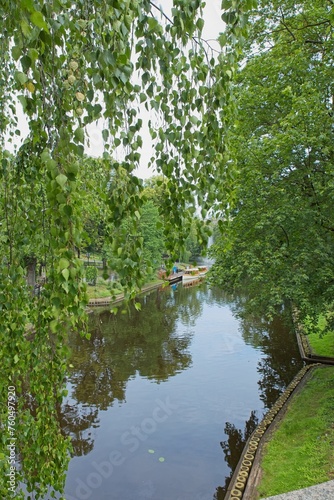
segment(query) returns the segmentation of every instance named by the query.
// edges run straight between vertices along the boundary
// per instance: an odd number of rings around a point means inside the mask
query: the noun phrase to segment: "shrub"
[[[88,283],[89,284],[95,286],[98,272],[96,267],[91,266],[87,266],[86,269],[86,279]]]

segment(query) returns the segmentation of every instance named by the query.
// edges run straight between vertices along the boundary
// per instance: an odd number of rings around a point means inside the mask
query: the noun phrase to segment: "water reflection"
[[[141,299],[143,312],[138,312],[135,308],[131,308],[128,314],[124,314],[120,311],[115,316],[106,311],[92,315],[90,323],[91,338],[89,343],[84,339],[76,335],[71,336],[70,345],[72,353],[71,360],[72,367],[70,380],[74,387],[72,396],[77,402],[95,406],[103,411],[113,404],[116,399],[120,402],[125,401],[125,394],[127,381],[138,373],[142,376],[152,379],[158,382],[165,380],[191,365],[191,356],[188,349],[191,338],[190,334],[181,338],[172,335],[178,318],[188,314],[195,316],[196,311],[201,310],[199,300],[193,299],[184,307],[179,308],[174,300],[173,295],[156,292]]]
[[[229,422],[226,422],[224,431],[228,438],[227,440],[221,442],[220,444],[223,450],[225,456],[225,460],[231,470],[230,475],[225,478],[225,485],[218,487],[214,497],[215,500],[223,500],[235,469],[238,463],[243,450],[248,439],[255,429],[259,422],[258,418],[255,411],[252,411],[249,419],[245,422],[245,426],[243,432],[241,429],[237,429],[235,425]]]
[[[71,436],[72,456],[79,456],[86,455],[93,449],[94,445],[91,429],[97,426],[99,422],[98,415],[98,409],[95,407],[85,407],[78,404],[72,405],[66,402],[58,412],[59,419],[64,435]]]
[[[258,364],[258,370],[260,377],[258,384],[260,388],[260,397],[263,402],[266,409],[270,409],[275,402],[291,381],[295,375],[303,366],[297,344],[291,319],[290,309],[285,309],[270,321],[263,319],[263,317],[256,315],[256,312],[250,313],[246,304],[239,300],[235,302],[233,308],[234,312],[239,318],[244,340],[255,348],[261,350],[264,355]]]
[[[86,455],[93,449],[94,441],[89,429],[98,425],[98,410],[105,410],[114,404],[116,399],[119,404],[126,400],[126,383],[137,374],[153,380],[158,383],[191,366],[191,355],[188,349],[192,336],[190,330],[182,337],[173,335],[177,321],[191,325],[201,313],[201,295],[196,293],[186,297],[180,288],[173,291],[163,290],[153,292],[139,299],[142,305],[143,313],[131,307],[128,314],[123,314],[121,310],[114,316],[107,310],[92,314],[90,320],[90,329],[91,337],[89,341],[74,333],[70,337],[71,356],[70,361],[71,370],[70,377],[72,403],[66,401],[59,414],[64,434],[71,436],[74,456]]]
[[[64,434],[72,436],[73,456],[85,461],[73,464],[74,476],[70,472],[67,492],[70,498],[78,488],[76,482],[80,470],[83,482],[95,470],[91,463],[102,463],[110,454],[110,450],[120,450],[124,463],[111,478],[103,479],[100,492],[89,498],[104,498],[128,500],[135,498],[156,498],[160,500],[196,498],[222,500],[245,443],[265,410],[271,406],[302,365],[293,333],[288,324],[279,317],[270,322],[246,313],[240,300],[227,296],[218,289],[201,285],[184,290],[182,286],[155,291],[141,298],[142,309],[140,313],[132,307],[127,315],[120,311],[114,316],[107,311],[92,314],[90,321],[91,340],[87,341],[74,333],[70,339],[72,369],[69,378],[69,396],[63,405],[59,414]],[[156,425],[157,430],[145,433],[145,440],[139,439],[135,451],[123,437],[131,435],[132,430],[152,422],[152,410],[162,401],[170,400],[175,408],[167,420]],[[148,448],[161,449],[166,460],[162,466],[147,453]]]
[[[263,403],[265,410],[269,410],[303,365],[298,348],[292,324],[290,311],[286,309],[270,321],[266,320],[261,316],[256,315],[256,311],[250,311],[244,297],[233,300],[231,307],[239,319],[243,338],[246,343],[261,351],[263,355],[257,364],[257,370],[260,376],[258,383],[260,391],[259,396]],[[234,471],[237,465],[246,442],[256,427],[259,421],[256,412],[252,411],[250,417],[245,423],[244,431],[238,430],[233,423],[226,422],[224,433],[228,435],[228,439],[221,442],[226,462],[231,470],[230,475],[225,478],[225,486],[217,488],[214,500],[223,500]]]

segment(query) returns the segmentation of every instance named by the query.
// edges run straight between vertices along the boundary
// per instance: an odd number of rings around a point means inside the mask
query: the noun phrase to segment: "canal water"
[[[107,311],[91,314],[91,337],[89,342],[78,335],[71,336],[71,371],[68,381],[68,396],[62,407],[62,429],[72,438],[73,454],[68,470],[65,493],[68,500],[223,500],[230,476],[238,461],[245,442],[257,423],[302,366],[294,335],[281,317],[268,324],[260,318],[243,316],[242,300],[233,301],[218,289],[202,285],[190,288],[180,286],[153,291],[140,299],[142,311],[132,309],[127,313],[120,311],[115,317]]]

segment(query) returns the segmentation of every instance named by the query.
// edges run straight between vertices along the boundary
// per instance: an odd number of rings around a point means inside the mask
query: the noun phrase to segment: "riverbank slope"
[[[318,498],[324,500],[334,498],[333,490],[334,482],[334,358],[332,349],[318,356],[314,346],[308,340],[299,327],[296,330],[299,349],[302,359],[308,363],[298,374],[265,417],[248,441],[232,479],[225,500],[255,500],[274,497],[278,500],[283,499],[307,499]]]

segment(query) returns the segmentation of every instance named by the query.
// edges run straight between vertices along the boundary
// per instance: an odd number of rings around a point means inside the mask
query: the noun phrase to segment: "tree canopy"
[[[69,443],[61,434],[55,410],[64,393],[67,351],[67,333],[70,328],[85,332],[87,299],[83,279],[83,267],[77,253],[85,243],[83,226],[88,217],[94,222],[99,222],[93,207],[84,205],[97,199],[108,225],[117,230],[108,232],[111,247],[120,260],[127,298],[133,297],[142,283],[143,238],[128,238],[126,242],[117,240],[123,220],[129,220],[131,234],[137,235],[145,199],[141,196],[142,184],[134,172],[141,159],[143,122],[141,107],[152,113],[147,124],[153,145],[154,167],[164,176],[166,188],[159,211],[165,222],[166,243],[172,255],[184,243],[196,203],[200,205],[204,214],[218,198],[221,207],[227,205],[232,189],[232,176],[224,161],[227,151],[224,135],[230,120],[231,84],[246,27],[246,11],[254,5],[254,1],[224,0],[222,17],[228,28],[219,39],[219,49],[216,53],[202,37],[204,23],[201,0],[174,0],[170,15],[150,0],[16,0],[0,0],[0,14],[3,21],[0,36],[0,202],[2,217],[0,232],[0,258],[1,384],[1,400],[6,401],[8,386],[15,392],[14,402],[7,405],[15,420],[16,457],[20,464],[16,472],[16,487],[21,482],[38,498],[62,491],[68,458]],[[87,126],[96,122],[105,149],[99,162],[86,162]],[[37,264],[44,270],[45,282],[38,298],[27,285],[26,269]],[[3,479],[8,468],[7,439],[11,438],[13,430],[3,424],[0,464]],[[3,482],[0,487],[1,497],[24,498],[23,492],[9,489],[10,484]],[[21,114],[28,122],[28,136],[21,137]],[[198,237],[204,241],[208,234],[203,223]],[[7,422],[7,407],[2,405],[2,422]],[[8,151],[9,142],[15,147]],[[175,232],[182,225],[183,232]]]
[[[217,259],[214,273],[218,282],[232,291],[245,285],[255,304],[262,304],[267,314],[272,314],[287,301],[292,302],[299,308],[301,318],[312,317],[332,307],[334,274],[333,152],[333,89],[334,63],[333,56],[334,12],[332,2],[312,0],[297,2],[288,0],[283,2],[260,1],[257,9],[251,15],[245,58],[234,85],[238,114],[231,136],[231,161],[238,165],[236,200],[233,213],[221,223],[223,234],[216,246]]]

